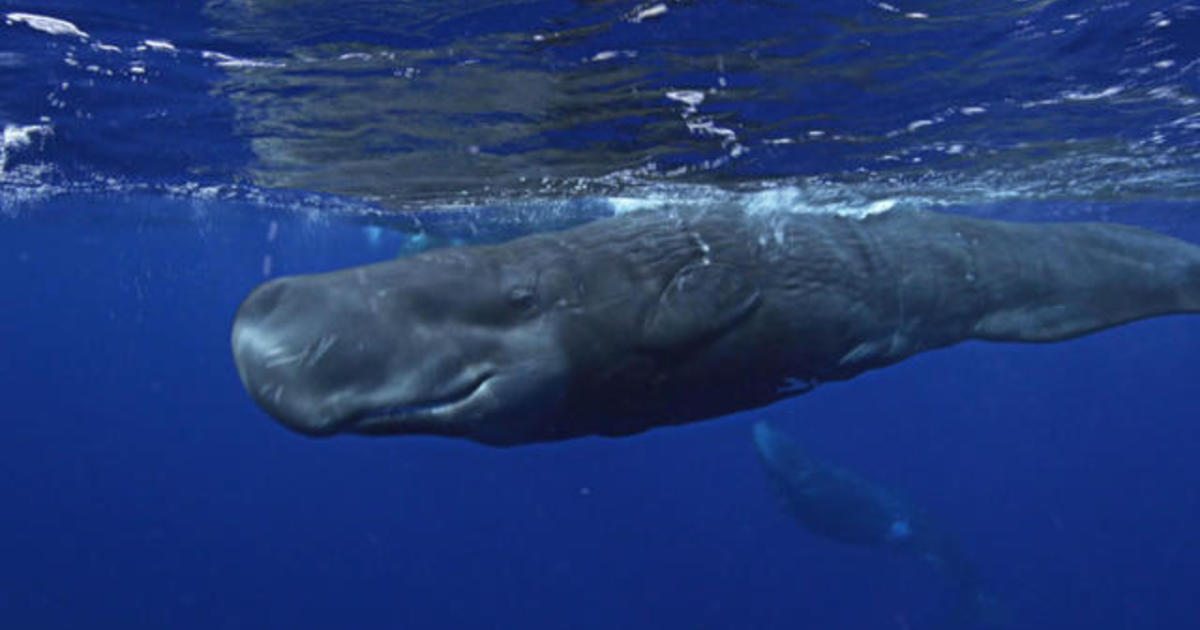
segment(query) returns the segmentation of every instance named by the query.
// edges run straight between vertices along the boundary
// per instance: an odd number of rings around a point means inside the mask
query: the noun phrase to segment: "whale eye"
[[[512,307],[518,311],[525,312],[533,310],[537,304],[537,295],[533,288],[526,286],[518,286],[510,290],[509,295],[509,302]]]

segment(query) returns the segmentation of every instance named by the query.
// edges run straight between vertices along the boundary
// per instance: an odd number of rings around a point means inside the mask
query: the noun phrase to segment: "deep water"
[[[1020,220],[1083,219],[1135,223],[1200,243],[1196,172],[1200,172],[1200,9],[1186,3],[988,2],[975,3],[581,2],[163,2],[59,0],[29,4],[0,0],[0,393],[5,427],[0,454],[0,628],[810,628],[852,630],[930,628],[945,604],[944,581],[920,559],[833,544],[801,530],[772,495],[749,438],[753,420],[771,420],[811,452],[903,493],[959,536],[998,606],[997,628],[1102,630],[1195,627],[1200,576],[1197,390],[1200,316],[1163,317],[1048,346],[963,343],[761,410],[631,437],[498,449],[434,437],[304,439],[274,424],[243,393],[228,351],[229,326],[240,299],[264,278],[369,262],[429,247],[493,241],[635,208],[708,199],[814,211],[917,207]]]

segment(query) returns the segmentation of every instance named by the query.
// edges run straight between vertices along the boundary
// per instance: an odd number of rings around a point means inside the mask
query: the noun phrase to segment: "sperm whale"
[[[494,245],[451,247],[361,267],[277,279],[259,286],[241,304],[232,327],[232,348],[239,375],[251,397],[282,424],[303,434],[440,434],[503,446],[597,435],[620,436],[753,408],[967,339],[1049,343],[1150,316],[1200,312],[1200,246],[1133,227],[1104,223],[1013,223],[923,211],[894,210],[862,217],[792,212],[753,212],[738,205],[716,205],[637,212]]]

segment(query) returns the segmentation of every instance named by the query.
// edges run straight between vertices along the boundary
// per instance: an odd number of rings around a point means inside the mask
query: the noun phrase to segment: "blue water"
[[[821,457],[904,493],[961,538],[1010,628],[1193,628],[1198,622],[1200,470],[1196,410],[1200,317],[1162,317],[1056,345],[967,344],[929,354],[753,413],[628,437],[500,449],[432,437],[303,439],[273,424],[242,392],[228,352],[229,325],[239,300],[264,278],[370,262],[432,246],[499,240],[640,207],[715,198],[812,211],[918,206],[998,218],[1116,220],[1200,240],[1200,8],[1185,2],[819,2],[411,2],[59,0],[0,3],[0,391],[5,429],[0,440],[0,628],[928,628],[943,606],[944,581],[919,559],[836,545],[809,535],[787,517],[770,492],[749,440],[752,420],[769,419]]]

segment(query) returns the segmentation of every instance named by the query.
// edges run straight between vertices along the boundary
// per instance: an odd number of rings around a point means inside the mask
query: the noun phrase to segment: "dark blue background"
[[[435,438],[310,440],[285,432],[258,411],[240,390],[227,347],[229,321],[241,297],[261,278],[262,256],[271,254],[278,273],[328,268],[372,259],[401,239],[390,232],[372,249],[362,226],[240,204],[97,196],[59,198],[5,224],[0,239],[5,265],[4,363],[6,436],[1,443],[0,612],[7,627],[388,627],[467,628],[544,627],[864,628],[919,627],[936,612],[942,591],[938,575],[915,559],[834,545],[800,531],[774,504],[747,437],[752,419],[772,419],[820,455],[902,490],[961,536],[1016,628],[1186,628],[1198,612],[1193,598],[1200,571],[1193,524],[1199,513],[1195,368],[1200,321],[1183,316],[1140,323],[1071,342],[1044,346],[970,344],[937,352],[751,414],[617,440],[591,439],[501,450]],[[272,219],[280,225],[276,242],[265,240]]]

